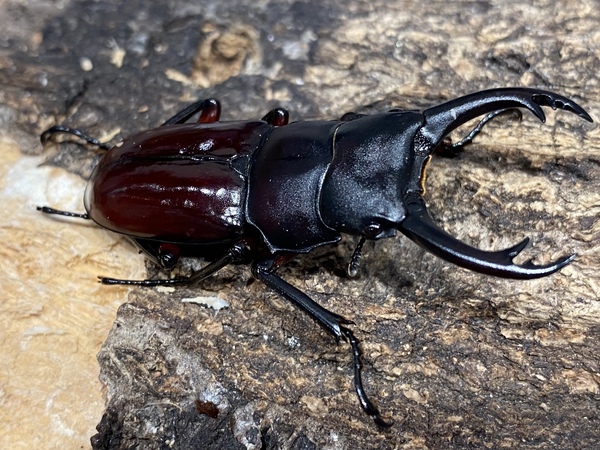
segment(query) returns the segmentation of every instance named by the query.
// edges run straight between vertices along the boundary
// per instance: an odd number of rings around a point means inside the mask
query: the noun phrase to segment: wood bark
[[[463,2],[354,0],[344,2],[292,1],[121,2],[106,0],[35,4],[7,1],[0,3],[4,34],[0,54],[0,129],[6,160],[3,164],[3,265],[9,273],[0,283],[7,299],[1,308],[5,330],[0,333],[10,352],[3,365],[0,396],[6,443],[27,442],[53,448],[84,444],[97,422],[92,448],[347,449],[355,448],[460,449],[466,448],[593,449],[600,440],[600,358],[597,351],[600,326],[600,132],[567,111],[550,112],[544,125],[530,115],[497,118],[456,159],[435,158],[428,170],[426,201],[435,220],[452,234],[482,249],[500,249],[530,235],[533,244],[525,256],[539,263],[576,252],[577,260],[558,274],[535,281],[500,280],[469,272],[437,259],[403,237],[367,245],[359,279],[347,280],[343,272],[357,240],[348,236],[341,243],[295,259],[279,271],[283,277],[329,309],[353,321],[364,355],[365,386],[384,414],[396,422],[390,430],[378,430],[360,410],[352,388],[350,347],[335,342],[299,311],[252,279],[247,266],[228,267],[196,289],[129,289],[94,286],[95,275],[135,278],[158,275],[124,240],[87,224],[71,224],[34,214],[35,202],[57,200],[51,206],[79,209],[84,182],[100,155],[75,144],[61,144],[42,151],[36,136],[54,123],[67,124],[108,140],[157,125],[195,99],[214,97],[222,101],[224,119],[258,119],[277,105],[289,109],[292,120],[339,117],[346,112],[372,113],[392,108],[421,109],[467,93],[495,87],[522,86],[551,90],[577,100],[595,119],[600,118],[600,12],[596,1]],[[103,416],[94,399],[95,420],[87,416],[86,396],[99,391],[90,357],[97,351],[106,400]],[[181,299],[217,297],[230,305],[218,311]],[[181,272],[197,269],[202,262],[186,261]],[[73,187],[63,192],[66,178]]]

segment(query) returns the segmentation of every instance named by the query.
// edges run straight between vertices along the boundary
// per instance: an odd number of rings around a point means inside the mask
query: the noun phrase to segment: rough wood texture
[[[345,2],[295,1],[139,2],[83,1],[31,5],[15,1],[0,2],[0,16],[4,29],[0,51],[0,122],[3,147],[13,149],[3,169],[3,267],[11,272],[0,283],[9,300],[2,305],[2,341],[12,353],[2,362],[0,400],[5,448],[74,446],[92,425],[84,421],[87,400],[72,392],[97,392],[96,381],[78,374],[95,371],[86,358],[59,359],[80,344],[107,331],[96,329],[100,320],[80,313],[84,298],[111,294],[97,310],[105,325],[116,301],[124,302],[98,357],[108,405],[92,441],[94,448],[338,448],[522,448],[593,449],[600,439],[600,361],[597,345],[600,327],[600,131],[566,112],[548,113],[548,123],[539,125],[531,116],[497,119],[458,159],[436,159],[428,171],[428,204],[437,221],[453,234],[481,248],[501,248],[530,235],[534,244],[527,255],[539,261],[574,252],[580,256],[570,267],[549,278],[525,282],[492,279],[450,266],[401,238],[368,246],[359,280],[345,280],[342,271],[355,243],[352,239],[293,261],[280,273],[328,308],[353,320],[365,354],[365,385],[384,413],[396,419],[395,427],[381,432],[360,412],[352,389],[349,348],[336,344],[307,318],[251,278],[246,267],[229,267],[197,289],[127,291],[93,285],[95,274],[137,277],[135,265],[124,267],[136,253],[99,229],[59,223],[30,212],[39,200],[66,208],[70,204],[58,180],[39,185],[40,179],[63,180],[67,171],[86,177],[98,156],[76,146],[64,144],[33,159],[18,159],[15,146],[28,155],[41,155],[37,134],[54,123],[66,123],[98,136],[120,136],[158,124],[191,100],[213,96],[222,100],[224,119],[258,118],[276,105],[290,109],[292,119],[337,117],[349,110],[368,113],[392,107],[421,108],[476,90],[505,86],[527,86],[553,90],[578,100],[596,119],[600,118],[599,11],[595,1],[465,2],[354,0]],[[216,295],[231,305],[216,312],[180,299]],[[67,318],[68,329],[47,327],[49,309],[64,323],[66,313],[87,317],[84,328]],[[35,202],[24,198],[26,187],[13,193],[24,163],[36,193]],[[55,379],[60,381],[70,419],[48,406],[57,400]],[[23,343],[37,332],[44,342],[33,355]],[[58,249],[53,265],[43,261],[40,248]],[[50,303],[57,284],[62,303]],[[85,283],[70,285],[72,271]],[[211,417],[211,403],[218,407],[218,417]],[[81,192],[82,183],[67,192]]]

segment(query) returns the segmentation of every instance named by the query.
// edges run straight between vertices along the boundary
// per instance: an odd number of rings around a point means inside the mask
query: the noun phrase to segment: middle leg
[[[254,277],[258,279],[312,317],[322,328],[335,338],[337,342],[341,339],[350,343],[352,350],[354,373],[354,386],[360,405],[364,412],[372,418],[376,424],[382,427],[390,427],[393,423],[384,420],[375,404],[371,401],[367,395],[362,382],[362,359],[358,340],[350,329],[344,326],[353,323],[343,317],[324,308],[301,291],[280,278],[275,272],[282,263],[275,258],[270,258],[254,263],[252,269]],[[287,260],[290,255],[281,255],[281,259]]]

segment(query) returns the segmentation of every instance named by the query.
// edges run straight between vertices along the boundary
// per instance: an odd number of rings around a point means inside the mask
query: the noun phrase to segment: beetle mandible
[[[380,426],[389,426],[367,395],[361,379],[361,354],[357,338],[349,327],[351,321],[323,307],[276,274],[278,268],[295,255],[309,252],[317,247],[338,242],[344,233],[361,237],[347,269],[350,277],[356,274],[364,241],[393,237],[399,231],[442,259],[484,274],[517,279],[532,279],[552,274],[571,262],[574,256],[566,256],[546,265],[516,264],[512,261],[527,245],[528,239],[502,251],[483,251],[467,245],[438,228],[428,214],[422,197],[425,168],[432,154],[450,132],[470,120],[484,115],[478,126],[455,147],[469,142],[489,119],[509,109],[526,108],[542,121],[546,121],[542,106],[569,111],[592,123],[590,115],[573,101],[555,93],[529,88],[502,88],[473,93],[421,111],[398,110],[372,115],[345,114],[340,120],[288,122],[288,111],[277,107],[259,121],[219,122],[220,103],[213,99],[199,101],[182,110],[159,127],[136,134],[111,147],[76,129],[55,125],[41,135],[43,145],[56,133],[68,133],[107,151],[91,175],[84,197],[86,213],[79,214],[38,206],[45,213],[88,219],[109,230],[126,235],[151,259],[164,268],[171,270],[182,256],[206,256],[220,250],[220,254],[191,276],[166,279],[126,280],[100,277],[101,283],[149,286],[197,284],[230,263],[251,263],[252,275],[309,315],[337,341],[347,340],[352,348],[355,389],[362,409]],[[185,123],[198,113],[198,123]]]

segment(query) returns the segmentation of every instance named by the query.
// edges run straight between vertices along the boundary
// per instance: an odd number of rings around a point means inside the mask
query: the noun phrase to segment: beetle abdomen
[[[111,149],[97,166],[86,189],[85,206],[91,218],[105,228],[135,237],[155,239],[167,242],[217,243],[235,239],[243,234],[248,157],[256,150],[271,127],[263,122],[237,123],[200,124],[167,126],[137,134]]]

